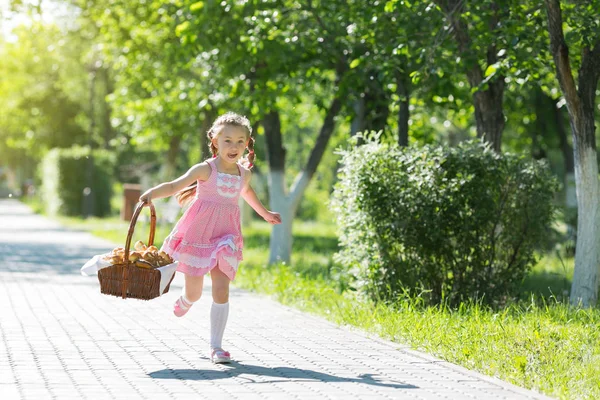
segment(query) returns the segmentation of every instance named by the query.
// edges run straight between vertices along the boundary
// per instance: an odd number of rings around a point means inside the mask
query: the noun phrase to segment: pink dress
[[[198,180],[195,198],[164,242],[161,248],[179,262],[177,271],[193,276],[205,275],[216,266],[232,280],[235,278],[239,263],[243,259],[242,254],[243,242],[240,223],[240,212],[238,201],[242,187],[245,169],[239,165],[240,176],[218,172],[214,158],[207,161],[212,170],[209,178],[205,181]]]

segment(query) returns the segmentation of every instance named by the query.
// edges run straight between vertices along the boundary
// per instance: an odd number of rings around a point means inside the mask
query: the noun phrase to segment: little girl
[[[178,317],[185,315],[202,294],[204,275],[210,272],[212,282],[211,331],[211,360],[215,363],[226,363],[230,361],[230,354],[222,349],[222,340],[229,312],[229,284],[235,277],[242,254],[243,241],[241,233],[238,200],[240,195],[262,217],[271,224],[281,224],[280,214],[265,209],[250,184],[251,176],[250,169],[254,160],[254,141],[249,120],[241,115],[229,112],[217,118],[207,133],[213,158],[192,167],[178,179],[153,187],[140,196],[140,201],[145,202],[175,194],[180,204],[191,204],[164,242],[161,248],[179,262],[177,270],[185,275],[185,290],[174,305],[174,314]],[[247,148],[249,155],[242,158]]]

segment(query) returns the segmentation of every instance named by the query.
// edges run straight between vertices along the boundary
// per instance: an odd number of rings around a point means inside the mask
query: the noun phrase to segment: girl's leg
[[[185,300],[191,303],[195,302],[199,300],[202,294],[203,286],[203,282],[204,276],[193,276],[185,275],[185,283],[184,292]]]
[[[216,266],[211,272],[213,302],[211,308],[211,357],[214,362],[228,362],[230,357],[228,352],[222,351],[222,340],[228,317],[229,309],[229,289],[230,279]],[[215,349],[220,351],[215,352]]]
[[[176,317],[180,317],[184,316],[189,310],[194,303],[200,299],[202,293],[204,276],[193,276],[185,275],[185,283],[184,290],[182,294],[179,299],[175,302],[173,311]]]
[[[228,303],[229,297],[229,289],[230,279],[221,271],[218,266],[212,269],[210,273],[212,282],[212,294],[214,302],[220,304]]]

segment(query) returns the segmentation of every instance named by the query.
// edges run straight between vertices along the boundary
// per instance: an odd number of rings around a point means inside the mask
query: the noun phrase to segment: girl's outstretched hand
[[[152,189],[150,189],[144,193],[140,196],[139,201],[145,203],[149,203],[152,199]]]
[[[267,211],[263,217],[265,220],[271,224],[280,224],[281,222],[281,217],[279,213],[275,212]]]

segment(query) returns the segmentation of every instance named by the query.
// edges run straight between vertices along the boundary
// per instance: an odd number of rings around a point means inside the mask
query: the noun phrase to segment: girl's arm
[[[251,177],[251,173],[248,169],[246,172],[246,177],[244,187],[241,192],[241,195],[248,204],[264,219],[268,222],[272,224],[277,224],[281,223],[281,218],[280,214],[276,212],[272,212],[266,209],[258,197],[253,189],[250,184]]]
[[[172,181],[160,184],[148,190],[140,196],[140,201],[144,202],[152,200],[171,196],[172,195],[187,187],[197,180],[205,181],[210,177],[211,168],[205,161],[192,167],[183,175]]]

